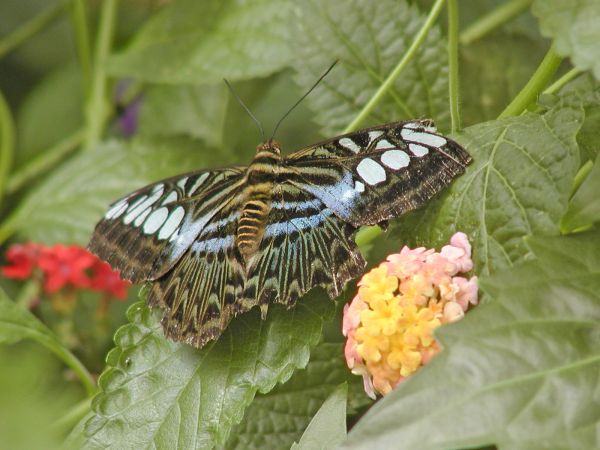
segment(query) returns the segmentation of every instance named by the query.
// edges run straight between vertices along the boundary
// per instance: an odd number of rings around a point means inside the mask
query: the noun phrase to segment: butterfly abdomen
[[[258,195],[254,198],[246,202],[243,207],[241,216],[239,220],[236,235],[236,244],[244,259],[247,260],[256,253],[262,239],[264,233],[265,225],[270,209],[270,200],[266,194],[262,195]]]
[[[263,238],[266,223],[271,207],[271,198],[273,187],[273,182],[278,164],[281,160],[277,144],[272,142],[258,146],[256,156],[248,168],[245,176],[247,184],[244,190],[240,217],[237,227],[235,244],[244,258],[247,262],[257,251]]]

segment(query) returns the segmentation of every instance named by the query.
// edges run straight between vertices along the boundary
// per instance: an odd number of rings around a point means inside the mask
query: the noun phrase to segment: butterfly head
[[[263,154],[280,155],[280,144],[272,139],[268,141],[261,144],[257,146],[256,151],[256,155]]]

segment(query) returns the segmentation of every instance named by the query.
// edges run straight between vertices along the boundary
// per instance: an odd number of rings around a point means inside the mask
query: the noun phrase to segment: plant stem
[[[400,61],[394,69],[371,98],[354,119],[346,128],[342,133],[348,133],[357,129],[369,115],[375,107],[384,97],[400,74],[416,54],[419,47],[423,42],[438,16],[446,0],[437,0],[433,6],[426,20],[417,34],[415,38]]]
[[[0,93],[0,206],[4,197],[5,189],[8,183],[9,172],[12,165],[14,150],[14,143],[15,127],[13,118],[9,106],[1,92]]]
[[[17,28],[4,38],[0,40],[0,59],[30,38],[45,28],[60,16],[68,3],[63,1],[43,11]]]
[[[90,397],[96,393],[96,384],[93,378],[86,368],[76,356],[63,346],[53,341],[45,339],[39,339],[38,342],[39,342],[55,354],[68,366],[73,370],[82,383],[88,396]]]
[[[451,120],[451,130],[453,134],[461,129],[460,107],[459,76],[458,45],[458,31],[459,27],[458,18],[458,7],[457,0],[448,0],[447,9],[448,7],[448,47],[449,81],[449,105]]]
[[[521,13],[530,6],[533,0],[512,0],[501,5],[478,19],[467,27],[460,35],[459,39],[461,44],[466,45],[478,40],[496,29]]]
[[[71,20],[74,31],[78,58],[81,69],[84,91],[84,98],[88,99],[90,94],[92,66],[91,61],[91,50],[88,21],[86,7],[86,0],[74,0],[71,9]]]
[[[564,85],[578,76],[582,73],[580,69],[574,68],[568,72],[543,91],[543,94],[553,94],[560,90]]]
[[[86,109],[87,129],[85,141],[85,148],[88,150],[96,146],[103,132],[108,115],[107,101],[106,97],[107,83],[107,78],[105,66],[110,52],[111,44],[114,32],[117,7],[117,0],[103,0],[100,14],[98,35],[96,41],[90,96]]]
[[[20,189],[29,182],[47,171],[73,151],[82,143],[85,131],[80,129],[56,144],[38,156],[16,172],[9,178],[7,186],[7,193],[12,194]]]
[[[538,96],[549,82],[556,72],[563,59],[554,52],[553,48],[550,48],[543,60],[523,89],[519,93],[498,117],[499,119],[518,115],[525,111],[530,104],[536,100]]]

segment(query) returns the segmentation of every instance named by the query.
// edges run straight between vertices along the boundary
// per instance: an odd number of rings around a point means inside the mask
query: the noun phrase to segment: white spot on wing
[[[429,149],[426,147],[416,144],[411,143],[410,145],[409,143],[409,149],[415,156],[420,157],[424,156],[429,153]]]
[[[169,242],[171,242],[175,241],[178,237],[181,230],[181,228],[177,228],[177,230],[173,233],[169,239]]]
[[[174,202],[177,200],[178,196],[176,191],[171,191],[165,199],[163,200],[162,205],[166,205],[170,203]]]
[[[181,179],[176,183],[178,187],[179,187],[183,190],[185,189],[185,185],[188,179],[188,177],[185,177]]]
[[[401,131],[402,138],[408,141],[414,142],[425,145],[433,147],[441,147],[447,143],[446,139],[441,136],[436,135],[423,132],[418,132],[410,129],[404,128]]]
[[[135,227],[139,227],[144,221],[145,219],[152,210],[150,207],[148,207],[137,217],[133,223]]]
[[[156,232],[163,224],[169,215],[169,210],[165,207],[161,207],[156,210],[152,212],[145,222],[143,228],[143,232],[146,234],[151,234]]]
[[[358,145],[351,139],[347,137],[345,137],[338,140],[339,144],[346,148],[355,153],[358,153],[361,149],[362,148]]]
[[[383,131],[377,130],[373,131],[369,131],[368,133],[369,139],[369,144],[370,144],[375,140],[384,134]]]
[[[381,157],[381,162],[388,167],[394,170],[397,170],[401,168],[406,167],[410,164],[410,156],[403,151],[399,150],[391,150],[383,153]]]
[[[137,206],[148,198],[148,195],[144,195],[140,197],[134,202],[130,205],[128,211],[130,212],[134,210]]]
[[[126,210],[128,206],[128,202],[126,200],[122,200],[116,204],[107,211],[105,215],[105,219],[111,219],[118,218]]]
[[[392,149],[397,147],[385,139],[384,139],[378,142],[375,148],[376,149]]]
[[[372,159],[368,158],[364,158],[358,165],[356,169],[358,174],[367,184],[371,185],[375,185],[382,182],[386,180],[386,174],[384,168],[378,163]]]
[[[170,214],[168,218],[162,226],[158,235],[158,239],[166,239],[171,236],[180,224],[185,214],[185,209],[181,206],[177,206]]]
[[[437,129],[433,123],[429,121],[425,121],[431,125],[426,125],[425,123],[421,122],[410,122],[403,125],[404,128],[407,128],[417,130],[423,130],[427,132],[433,133],[437,133]]]
[[[161,183],[158,190],[154,189],[154,191],[152,195],[140,203],[134,208],[130,208],[126,216],[124,217],[123,222],[126,225],[130,223],[140,214],[146,209],[154,204],[163,194],[163,186]]]
[[[355,184],[354,189],[358,192],[364,192],[365,188],[365,186],[362,182],[358,181],[355,181]]]
[[[206,172],[199,176],[187,193],[188,197],[189,196],[193,195],[196,190],[202,185],[207,178],[208,178],[209,174],[210,173]]]

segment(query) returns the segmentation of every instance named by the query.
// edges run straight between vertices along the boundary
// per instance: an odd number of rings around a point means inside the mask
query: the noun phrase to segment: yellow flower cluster
[[[374,398],[376,391],[385,395],[407,376],[429,361],[440,349],[433,336],[434,329],[445,323],[460,319],[470,304],[477,304],[477,278],[466,279],[454,275],[472,270],[471,248],[464,233],[458,233],[453,236],[449,245],[444,247],[440,253],[422,248],[415,249],[403,248],[399,254],[390,255],[385,262],[362,277],[357,295],[345,309],[343,331],[347,339],[345,354],[348,365],[355,373],[363,376],[367,393]]]

